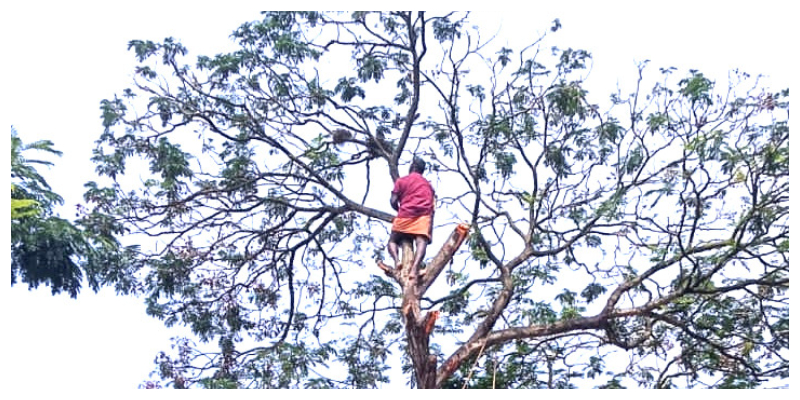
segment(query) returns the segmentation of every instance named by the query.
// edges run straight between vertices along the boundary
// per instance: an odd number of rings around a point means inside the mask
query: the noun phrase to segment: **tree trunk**
[[[436,356],[430,354],[429,339],[439,313],[438,311],[428,311],[423,318],[421,314],[420,299],[446,265],[452,258],[455,252],[463,242],[469,229],[469,224],[460,224],[427,266],[425,275],[420,276],[417,268],[412,268],[414,256],[414,249],[411,241],[404,241],[400,243],[401,257],[401,266],[396,269],[392,269],[378,261],[378,266],[388,275],[394,278],[403,287],[403,298],[401,312],[405,325],[409,354],[414,368],[415,378],[418,388],[427,389],[436,388],[437,367]]]
[[[400,279],[403,285],[403,300],[401,309],[405,325],[409,354],[413,364],[417,388],[435,388],[436,376],[436,357],[429,354],[429,335],[425,331],[425,322],[421,315],[420,307],[419,272],[416,268],[412,268],[414,256],[414,247],[411,241],[404,241],[400,243],[401,259]]]

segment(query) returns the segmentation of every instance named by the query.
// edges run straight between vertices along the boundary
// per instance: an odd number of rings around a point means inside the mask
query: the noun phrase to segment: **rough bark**
[[[428,264],[422,276],[416,268],[411,268],[414,257],[414,249],[411,241],[404,241],[400,243],[401,257],[401,265],[395,269],[389,267],[379,261],[378,266],[387,274],[400,284],[403,290],[403,298],[401,310],[405,326],[409,353],[414,369],[417,387],[425,389],[437,388],[437,364],[435,355],[430,354],[429,339],[439,313],[433,310],[429,311],[423,316],[420,304],[420,298],[435,280],[463,242],[469,230],[469,224],[460,224],[450,236],[439,251]]]

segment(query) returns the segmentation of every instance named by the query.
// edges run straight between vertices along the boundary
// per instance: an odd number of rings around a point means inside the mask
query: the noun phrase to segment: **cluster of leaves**
[[[27,156],[33,151],[53,155],[61,155],[48,139],[25,144],[12,126],[11,131],[11,285],[21,282],[28,284],[29,288],[36,288],[41,285],[49,286],[53,294],[66,293],[76,298],[85,280],[95,292],[103,285],[114,282],[119,288],[136,283],[131,279],[126,279],[117,272],[126,268],[134,258],[135,247],[121,248],[116,238],[122,231],[119,225],[102,219],[94,212],[88,213],[84,207],[78,206],[78,220],[73,223],[57,215],[56,207],[64,203],[62,197],[54,192],[42,175],[37,171],[36,166],[53,166],[52,162]],[[87,194],[87,201],[94,195],[91,189]]]
[[[502,47],[491,57],[463,13],[430,16],[406,12],[341,14],[265,12],[262,19],[244,24],[232,34],[240,49],[187,63],[187,50],[173,39],[129,43],[140,62],[134,88],[101,103],[104,129],[93,158],[108,187],[90,184],[95,225],[113,233],[125,228],[141,240],[142,249],[120,274],[147,298],[148,312],[169,324],[188,324],[201,342],[182,341],[177,356],[160,356],[158,376],[175,387],[376,387],[386,382],[389,365],[418,362],[407,353],[426,350],[437,359],[436,387],[575,387],[680,386],[751,387],[768,378],[788,376],[788,91],[756,93],[733,84],[726,90],[696,70],[676,79],[674,69],[664,69],[647,93],[651,70],[642,65],[635,93],[612,95],[609,105],[594,103],[584,83],[591,56],[584,50],[554,48],[550,58],[538,49],[544,37],[520,52]],[[381,252],[392,215],[385,212],[390,184],[413,154],[428,156],[438,197],[437,232],[452,229],[457,221],[469,221],[473,234],[420,304],[423,310],[438,309],[443,315],[433,332],[429,350],[409,347],[399,314],[402,292],[391,282],[373,275],[372,255]],[[147,177],[128,177],[140,158],[148,163]],[[629,353],[616,363],[615,349]]]

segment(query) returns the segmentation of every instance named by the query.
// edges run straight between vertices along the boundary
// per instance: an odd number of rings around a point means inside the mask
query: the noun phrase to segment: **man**
[[[411,268],[419,268],[425,254],[427,246],[432,241],[432,231],[435,197],[434,191],[429,181],[422,176],[427,164],[420,158],[414,157],[410,167],[408,175],[397,180],[391,195],[390,204],[398,212],[393,221],[392,232],[389,239],[388,251],[395,263],[395,267],[399,269],[401,266],[398,260],[398,243],[405,238],[413,239],[415,246],[415,256]]]

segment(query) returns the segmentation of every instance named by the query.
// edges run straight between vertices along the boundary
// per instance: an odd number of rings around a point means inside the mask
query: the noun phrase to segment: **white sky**
[[[21,6],[0,5],[2,56],[1,68],[3,105],[0,119],[6,127],[13,125],[25,142],[50,138],[64,154],[53,169],[41,171],[53,188],[65,198],[62,216],[72,218],[75,204],[80,203],[84,182],[96,179],[90,159],[93,143],[102,131],[98,102],[130,86],[134,57],[126,50],[129,39],[160,40],[169,35],[178,39],[189,49],[192,59],[200,54],[216,54],[232,48],[228,36],[242,22],[259,18],[258,4],[231,2],[185,2],[169,7],[164,0],[127,2],[28,2]],[[635,62],[650,59],[654,72],[659,67],[677,66],[682,73],[691,67],[724,81],[726,71],[734,68],[767,75],[774,91],[789,86],[790,70],[798,71],[794,56],[797,41],[789,38],[793,21],[787,1],[729,2],[672,1],[582,2],[552,0],[545,2],[519,2],[524,8],[509,2],[490,2],[494,12],[485,16],[487,21],[503,21],[500,40],[523,45],[550,27],[553,18],[560,18],[563,28],[551,38],[557,46],[587,49],[594,57],[590,92],[605,99],[618,83],[625,86],[635,76]],[[143,299],[117,297],[108,288],[96,295],[87,288],[74,300],[65,295],[51,296],[48,287],[29,292],[25,285],[2,286],[4,356],[4,390],[47,386],[68,392],[92,388],[102,390],[134,389],[147,378],[158,350],[169,350],[169,338],[180,334],[145,315]],[[486,8],[486,3],[459,3],[457,7]]]

